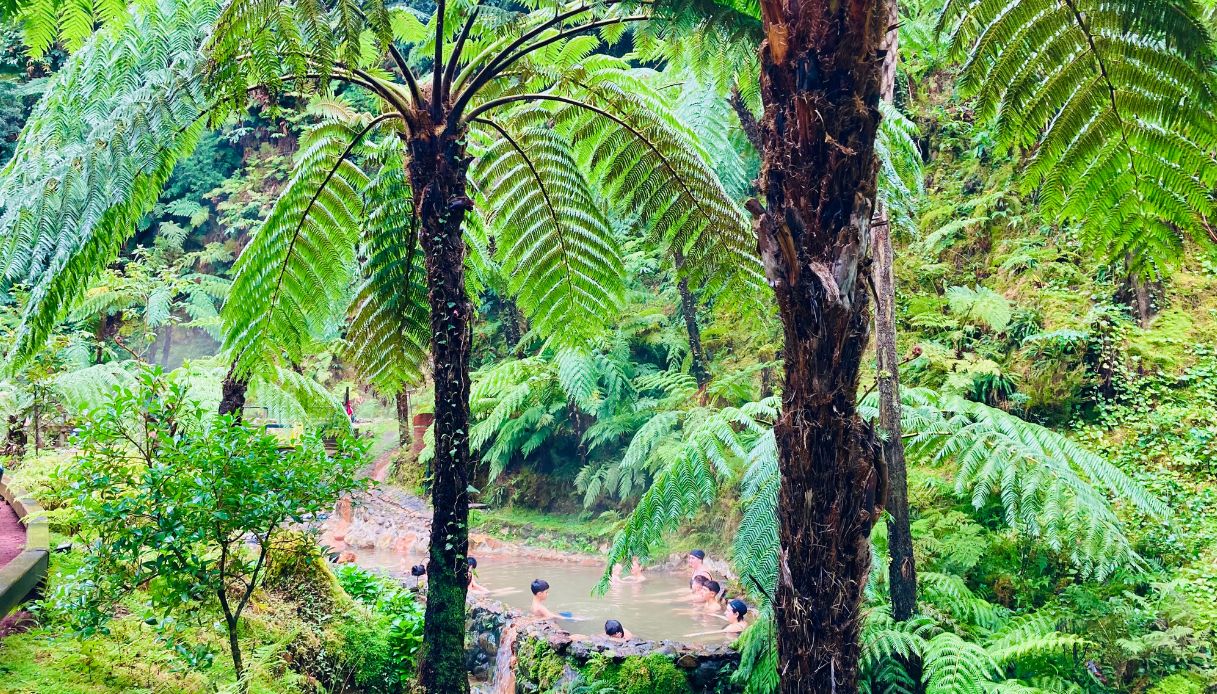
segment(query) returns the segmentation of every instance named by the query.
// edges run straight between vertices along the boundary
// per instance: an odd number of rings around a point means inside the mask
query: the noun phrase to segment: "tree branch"
[[[462,28],[454,45],[453,52],[446,67],[442,84],[443,92],[443,99],[446,101],[450,94],[452,84],[460,58],[472,27],[482,8],[480,1],[473,9]]]
[[[389,47],[389,51],[392,58],[401,73],[410,91],[415,107],[421,107],[423,103],[422,97],[416,79],[408,65],[404,57],[396,47],[390,42]]]
[[[441,112],[442,102],[442,78],[444,71],[443,49],[444,45],[443,37],[446,6],[446,0],[438,0],[436,14],[435,46],[434,51],[431,101],[431,109],[433,120],[438,121]]]
[[[579,7],[557,15],[518,37],[485,65],[475,76],[475,81],[485,72],[493,67],[495,63],[532,38],[542,33],[549,28],[568,19],[591,9],[590,5],[583,4]],[[466,75],[462,75],[457,86],[464,83]]]
[[[528,54],[553,43],[579,34],[585,31],[607,26],[651,19],[646,15],[632,15],[624,17],[619,17],[595,21],[583,25],[560,31],[555,35],[521,48],[523,42],[513,42],[513,46],[520,50],[509,54],[510,47],[499,54],[484,68],[462,92],[451,112],[449,122],[454,124],[460,118],[460,112],[481,88],[517,61]]]

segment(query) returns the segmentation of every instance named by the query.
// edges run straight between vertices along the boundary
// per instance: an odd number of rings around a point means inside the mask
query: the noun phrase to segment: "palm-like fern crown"
[[[410,10],[378,3],[235,0],[218,12],[207,0],[134,12],[132,23],[109,27],[73,57],[35,113],[0,186],[0,265],[9,281],[28,281],[34,289],[14,356],[21,357],[46,336],[66,298],[81,292],[93,274],[112,261],[139,216],[150,207],[173,164],[190,151],[202,127],[283,92],[330,93],[339,85],[367,90],[380,99],[383,114],[362,114],[335,104],[303,140],[291,179],[238,264],[224,315],[227,348],[244,374],[299,360],[349,312],[348,350],[366,379],[387,393],[418,379],[428,332],[413,198],[402,167],[411,133],[437,117],[469,133],[470,186],[478,207],[465,229],[471,248],[492,253],[513,295],[539,333],[563,345],[583,342],[616,311],[624,288],[619,242],[607,221],[610,208],[637,221],[650,241],[685,259],[682,273],[705,288],[762,287],[749,226],[707,162],[707,154],[642,72],[593,50],[647,15],[626,13],[611,2],[533,13],[445,3],[425,22]],[[410,66],[429,57],[433,73],[420,75]]]
[[[1149,275],[1179,258],[1185,238],[1211,243],[1208,221],[1213,218],[1212,191],[1217,184],[1217,166],[1212,153],[1217,145],[1217,127],[1213,123],[1214,90],[1211,72],[1214,56],[1210,37],[1192,0],[1062,0],[950,0],[943,10],[940,26],[948,30],[954,58],[966,59],[958,86],[963,94],[976,97],[981,118],[996,124],[1001,144],[1013,148],[1034,148],[1023,184],[1029,190],[1038,189],[1044,209],[1056,219],[1076,222],[1089,244],[1117,261],[1130,255],[1136,270]]]

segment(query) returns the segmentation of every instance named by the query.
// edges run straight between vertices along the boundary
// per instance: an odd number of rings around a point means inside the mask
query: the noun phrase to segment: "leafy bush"
[[[390,579],[370,572],[353,564],[346,564],[336,568],[335,575],[340,585],[349,596],[359,602],[373,608],[387,594],[396,590],[400,587]]]
[[[281,449],[279,440],[261,429],[239,425],[225,416],[208,423],[183,386],[168,381],[155,370],[140,372],[135,388],[119,388],[105,405],[89,414],[75,443],[80,450],[75,465],[62,470],[67,487],[63,500],[73,507],[90,550],[81,569],[53,598],[69,610],[83,636],[105,633],[117,602],[141,586],[148,586],[145,620],[159,629],[164,639],[193,665],[209,665],[212,655],[208,646],[182,638],[182,628],[193,618],[217,609],[222,613],[239,692],[248,688],[240,643],[242,613],[267,576],[267,558],[278,542],[293,535],[284,526],[303,522],[332,507],[339,497],[361,486],[355,475],[366,459],[360,444],[343,440],[332,459],[318,438],[308,438],[293,448]]]
[[[667,656],[656,653],[645,656],[626,658],[617,674],[617,689],[622,694],[679,694],[691,691],[687,680],[683,674]]]
[[[376,575],[354,566],[343,566],[337,573],[338,580],[348,595],[371,609],[377,620],[376,634],[382,635],[385,660],[393,677],[398,683],[405,684],[414,673],[417,657],[422,644],[424,609],[413,593],[405,590],[389,578]],[[355,635],[360,634],[360,627],[354,627],[349,633]]]
[[[1204,680],[1191,673],[1177,673],[1160,681],[1148,690],[1147,694],[1202,694],[1206,689]]]

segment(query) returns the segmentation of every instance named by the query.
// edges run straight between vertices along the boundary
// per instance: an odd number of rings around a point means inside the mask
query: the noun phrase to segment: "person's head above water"
[[[741,599],[732,599],[729,604],[729,608],[733,616],[735,616],[736,620],[742,620],[748,612],[748,607]]]
[[[624,637],[624,629],[620,621],[613,619],[608,619],[605,624],[605,632],[608,637]]]
[[[704,584],[704,586],[709,593],[716,598],[722,590],[721,585],[717,581],[711,580],[707,580]]]
[[[478,565],[477,559],[471,556],[467,558],[468,565],[470,569],[476,569]]]
[[[700,549],[693,549],[688,554],[688,562],[695,569],[700,567],[706,556],[705,552]]]
[[[693,577],[690,582],[690,587],[695,591],[703,587],[711,580],[704,575],[699,574]]]
[[[531,592],[536,596],[540,597],[547,593],[550,588],[550,586],[548,582],[542,579],[535,579],[530,586]]]
[[[412,576],[416,577],[420,577],[426,575],[426,570],[424,565],[418,564],[419,565],[414,565],[411,569]]]
[[[634,555],[631,562],[631,574],[636,576],[641,574],[643,572],[643,568],[640,558]]]

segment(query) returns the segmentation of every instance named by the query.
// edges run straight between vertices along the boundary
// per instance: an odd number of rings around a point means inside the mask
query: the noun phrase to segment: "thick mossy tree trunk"
[[[761,47],[761,85],[766,110],[762,122],[762,186],[768,207],[758,217],[758,247],[777,300],[784,329],[785,379],[782,414],[775,427],[781,467],[780,518],[781,561],[775,604],[782,693],[849,694],[857,690],[861,601],[870,565],[869,533],[882,511],[887,482],[874,434],[856,413],[860,363],[867,343],[870,227],[875,188],[874,140],[879,119],[880,49],[885,21],[878,0],[807,1],[761,0],[766,38]]]
[[[421,684],[432,694],[460,694],[468,691],[468,679],[464,661],[465,607],[468,579],[468,519],[470,475],[469,420],[471,325],[473,306],[467,295],[464,276],[466,248],[461,231],[463,216],[472,204],[466,194],[467,159],[459,134],[432,127],[416,129],[408,142],[410,158],[408,166],[427,273],[435,383],[434,424],[435,454],[432,463],[432,502],[433,510],[428,567],[428,594],[420,669]]]
[[[908,620],[916,609],[917,583],[908,504],[906,463],[900,422],[901,410],[899,395],[899,360],[897,348],[895,317],[894,259],[888,214],[882,205],[878,203],[873,226],[874,256],[876,347],[879,400],[879,425],[885,436],[882,443],[882,454],[890,480],[886,507],[888,511],[889,585],[893,618],[898,621]],[[881,82],[881,99],[890,102],[894,101],[898,48],[898,9],[896,0],[884,0],[885,32],[883,47],[884,55]]]
[[[410,415],[409,393],[404,388],[396,393],[395,398],[397,424],[399,437],[399,446],[403,451],[408,449],[412,442],[412,425]]]

